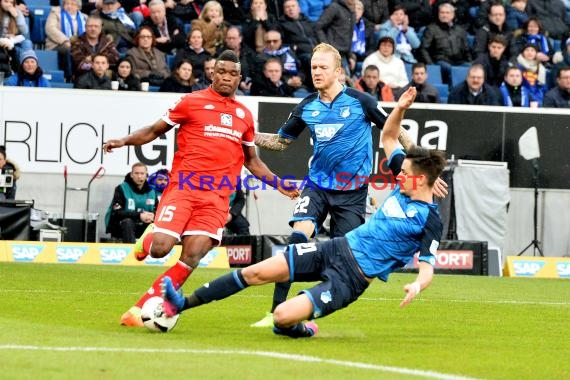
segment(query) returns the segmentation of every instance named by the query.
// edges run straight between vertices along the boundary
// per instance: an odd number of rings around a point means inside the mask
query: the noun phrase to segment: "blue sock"
[[[273,312],[278,305],[282,303],[286,300],[291,286],[291,282],[283,282],[281,283],[276,283],[275,285],[272,305],[271,312]],[[308,239],[307,235],[301,231],[293,231],[288,240],[287,244],[307,243]]]
[[[197,289],[191,296],[187,298],[187,307],[194,307],[217,300],[221,300],[241,291],[249,286],[244,279],[241,273],[241,269],[222,276],[203,286]],[[188,301],[193,300],[199,304],[188,305]]]

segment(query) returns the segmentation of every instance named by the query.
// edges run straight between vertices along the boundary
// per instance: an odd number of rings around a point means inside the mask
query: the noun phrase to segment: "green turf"
[[[174,330],[167,334],[151,333],[143,329],[129,329],[118,326],[119,317],[150,284],[162,269],[110,266],[0,263],[0,379],[302,379],[416,379],[422,376],[389,371],[389,367],[401,370],[431,371],[436,374],[495,379],[570,379],[570,281],[456,276],[436,276],[431,287],[407,308],[399,309],[403,284],[413,279],[411,274],[394,274],[388,283],[374,282],[361,299],[346,309],[319,321],[320,333],[315,339],[297,340],[272,335],[270,329],[250,329],[249,324],[262,317],[271,303],[272,285],[251,288],[231,298],[186,312]],[[195,272],[184,288],[187,292],[224,272],[219,270],[201,269]],[[269,356],[261,356],[263,352],[303,355],[314,362]],[[371,368],[349,367],[350,363],[371,364]],[[95,351],[79,351],[70,347],[99,348]],[[304,284],[294,284],[294,292]]]

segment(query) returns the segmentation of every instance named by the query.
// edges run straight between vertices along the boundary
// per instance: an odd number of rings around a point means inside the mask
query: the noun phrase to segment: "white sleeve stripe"
[[[242,141],[242,145],[251,146],[255,146],[255,143],[252,141]]]
[[[174,122],[167,116],[169,115],[165,115],[160,118],[168,124],[172,126],[175,126],[179,124]]]

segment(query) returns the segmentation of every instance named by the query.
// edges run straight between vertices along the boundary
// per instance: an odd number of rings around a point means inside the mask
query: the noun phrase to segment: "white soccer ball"
[[[155,296],[147,300],[142,307],[141,316],[144,326],[150,330],[156,332],[167,332],[174,328],[180,315],[179,313],[172,317],[168,317],[164,314],[163,307],[163,297]]]

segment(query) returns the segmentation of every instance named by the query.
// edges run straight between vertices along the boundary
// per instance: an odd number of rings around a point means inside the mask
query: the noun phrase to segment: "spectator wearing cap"
[[[448,3],[442,3],[438,9],[438,20],[428,25],[424,33],[420,50],[421,57],[426,64],[438,64],[441,68],[443,82],[449,84],[451,77],[451,67],[455,65],[467,65],[472,59],[467,40],[467,33],[462,27],[454,23],[455,11],[454,6]]]
[[[466,79],[461,83],[451,89],[448,99],[448,104],[486,105],[499,105],[499,96],[495,88],[485,83],[485,75],[484,68],[479,64],[474,64],[469,68]]]
[[[417,61],[412,52],[413,49],[416,49],[420,46],[421,42],[413,27],[409,26],[409,20],[404,5],[400,4],[394,7],[389,19],[380,26],[379,33],[379,37],[387,36],[391,37],[395,42],[395,56],[401,59],[406,63],[416,63]]]
[[[543,105],[544,107],[561,108],[570,108],[570,66],[566,66],[559,69],[557,73],[557,86],[548,91],[545,95]]]
[[[107,71],[109,68],[109,64],[106,55],[102,54],[95,54],[92,59],[92,69],[78,78],[74,84],[74,88],[85,89],[107,90],[111,90],[111,81],[107,75]]]
[[[17,72],[4,81],[4,85],[9,86],[32,87],[51,87],[49,82],[43,75],[43,71],[39,65],[37,57],[33,50],[27,50],[29,51],[22,52],[19,66]]]
[[[115,46],[119,52],[123,52],[135,45],[133,39],[136,27],[132,19],[131,20],[117,0],[102,0],[101,9],[95,12],[103,21],[103,33],[112,36]]]
[[[363,71],[370,65],[375,65],[380,70],[381,76],[381,80],[393,89],[397,89],[403,87],[408,83],[408,79],[404,63],[402,60],[394,55],[395,47],[395,43],[391,36],[385,36],[380,38],[377,48],[377,51],[368,56],[364,61],[362,67]]]
[[[529,90],[532,100],[537,102],[540,107],[542,104],[543,98],[547,88],[546,83],[546,67],[539,61],[538,56],[539,48],[533,44],[527,44],[522,51],[516,58],[516,64],[521,70],[523,78],[523,85]]]

